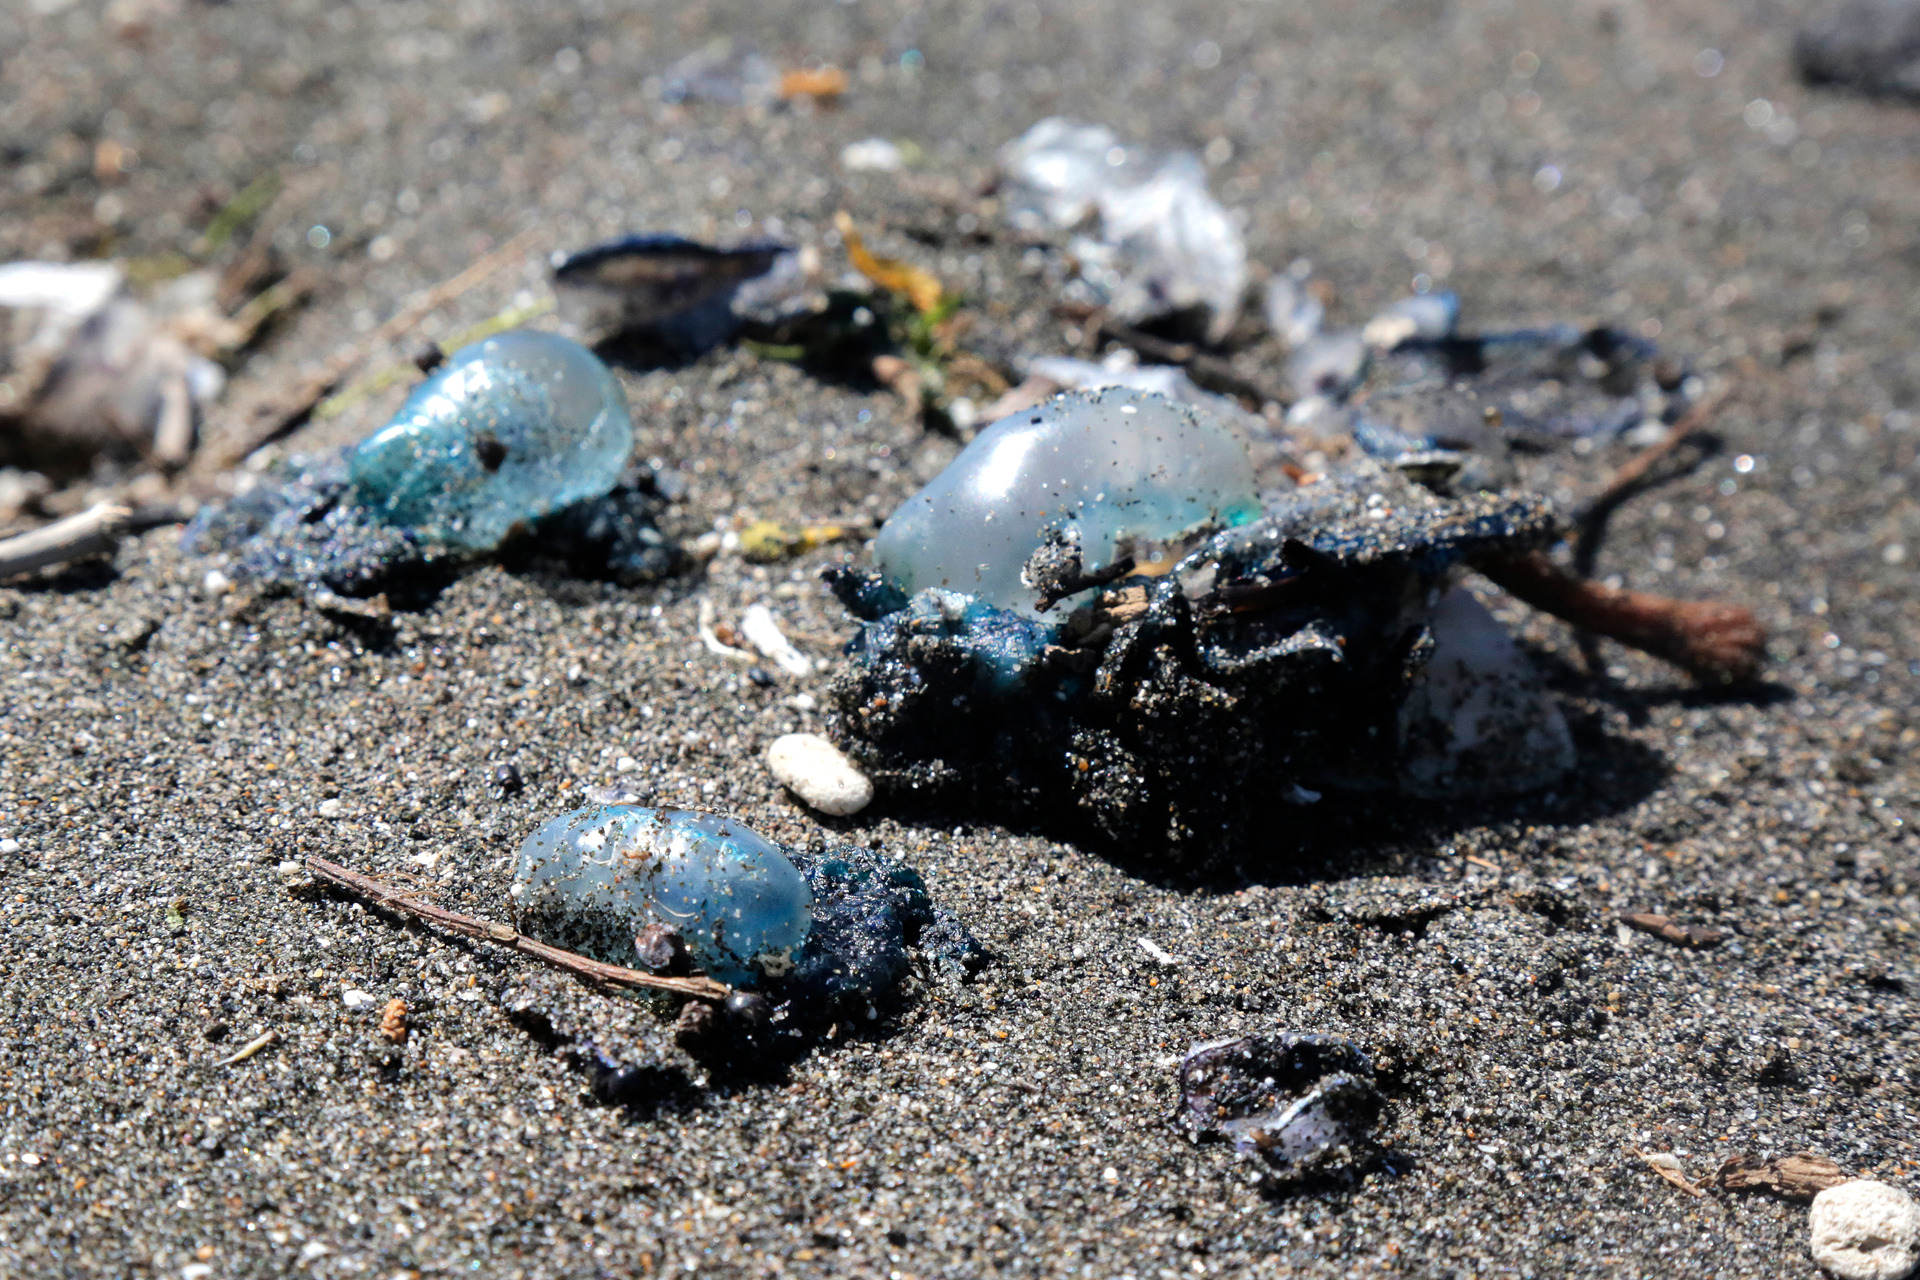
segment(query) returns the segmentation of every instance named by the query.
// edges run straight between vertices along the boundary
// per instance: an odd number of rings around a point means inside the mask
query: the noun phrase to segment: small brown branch
[[[1622,913],[1618,918],[1621,924],[1637,931],[1649,934],[1676,945],[1697,949],[1717,946],[1729,936],[1726,931],[1697,925],[1682,925],[1661,914],[1649,912]]]
[[[1512,596],[1589,632],[1613,639],[1678,665],[1698,678],[1740,683],[1755,678],[1763,664],[1766,633],[1747,608],[1720,602],[1694,602],[1610,587],[1562,570],[1540,551],[1482,556],[1471,562],[1474,568]]]
[[[657,990],[709,1001],[725,1001],[732,993],[731,987],[707,977],[667,977],[601,962],[531,939],[508,926],[453,912],[396,890],[382,882],[311,855],[304,862],[311,872],[378,905],[428,922],[462,935],[499,945],[600,986]]]
[[[1249,401],[1255,413],[1270,402],[1287,409],[1294,402],[1294,396],[1285,389],[1247,378],[1236,371],[1229,362],[1200,350],[1194,344],[1169,342],[1107,317],[1102,317],[1095,323],[1099,334],[1131,349],[1147,359],[1184,368],[1195,383],[1205,389]]]
[[[1693,406],[1675,422],[1664,440],[1639,452],[1616,470],[1605,489],[1585,506],[1575,520],[1576,532],[1575,548],[1576,564],[1581,574],[1590,576],[1609,518],[1620,506],[1655,483],[1650,474],[1657,465],[1677,452],[1682,445],[1697,439],[1729,396],[1724,390],[1707,397]]]
[[[110,551],[117,546],[120,534],[131,513],[126,506],[110,502],[101,502],[77,514],[0,542],[0,581],[44,567]]]

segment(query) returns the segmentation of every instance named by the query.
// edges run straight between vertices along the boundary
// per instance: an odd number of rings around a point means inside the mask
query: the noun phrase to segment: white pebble
[[[1857,1180],[1829,1188],[1815,1196],[1809,1218],[1811,1255],[1816,1263],[1841,1280],[1905,1280],[1920,1263],[1920,1205],[1905,1191],[1880,1181]]]
[[[342,991],[341,999],[347,1009],[354,1011],[370,1007],[376,1003],[376,998],[368,993],[358,989],[349,988]]]
[[[233,585],[232,580],[219,569],[211,569],[204,576],[202,585],[204,591],[209,595],[216,596],[224,594],[232,589]]]
[[[341,816],[344,811],[344,802],[338,798],[330,798],[322,801],[316,806],[316,813],[323,818],[335,818]]]
[[[905,163],[904,153],[897,145],[883,138],[870,138],[847,145],[841,152],[841,164],[852,172],[898,172]]]
[[[846,816],[859,812],[873,800],[873,784],[832,742],[816,734],[787,734],[775,740],[767,750],[766,762],[775,779],[815,810],[833,816]]]
[[[630,756],[621,756],[616,761],[615,766],[616,772],[624,774],[634,772],[640,767],[636,759]]]
[[[754,648],[790,675],[802,677],[812,674],[813,666],[811,660],[797,650],[784,635],[770,609],[761,603],[748,608],[743,614],[740,629],[741,633]]]
[[[0,840],[0,855],[10,855],[19,852],[21,846],[18,840],[12,839]]]

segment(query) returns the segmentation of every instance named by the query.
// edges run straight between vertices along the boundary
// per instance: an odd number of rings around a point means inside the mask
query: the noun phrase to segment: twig
[[[1678,1189],[1695,1198],[1705,1198],[1705,1192],[1684,1173],[1677,1159],[1669,1153],[1652,1153],[1636,1148],[1629,1148],[1630,1153],[1643,1161],[1660,1177]]]
[[[1528,604],[1566,620],[1581,630],[1611,638],[1676,664],[1699,678],[1740,683],[1755,678],[1764,660],[1765,631],[1746,608],[1721,602],[1692,602],[1611,587],[1572,574],[1555,565],[1543,552],[1482,556],[1471,565],[1505,591]]]
[[[281,1037],[277,1030],[268,1030],[225,1058],[218,1060],[214,1065],[223,1067],[233,1065],[246,1060],[280,1041]]]
[[[1202,351],[1192,344],[1170,342],[1153,336],[1107,317],[1096,321],[1098,333],[1152,360],[1185,368],[1196,384],[1204,388],[1250,401],[1256,412],[1268,402],[1276,403],[1283,409],[1291,406],[1295,398],[1288,390],[1243,377],[1226,361]]]
[[[1726,931],[1697,925],[1690,926],[1678,924],[1665,915],[1649,912],[1635,912],[1619,915],[1619,922],[1634,930],[1652,935],[1670,943],[1690,948],[1708,948],[1718,945],[1729,936]]]
[[[0,542],[0,580],[45,567],[112,550],[118,543],[120,533],[131,513],[128,507],[112,502],[100,502],[78,514]]]
[[[726,1000],[732,993],[730,986],[706,977],[667,977],[601,962],[531,939],[508,926],[453,912],[404,894],[379,881],[311,855],[304,862],[311,872],[381,906],[415,917],[463,935],[496,944],[599,985],[657,990],[715,1002]]]
[[[257,408],[253,421],[236,427],[220,447],[206,450],[207,469],[222,469],[234,465],[259,448],[302,426],[316,409],[373,350],[400,337],[417,325],[427,314],[466,293],[523,252],[541,230],[529,227],[477,260],[456,275],[428,289],[360,341],[331,357],[320,371],[300,381],[289,393]]]
[[[1630,499],[1652,485],[1649,474],[1657,464],[1671,456],[1684,444],[1696,439],[1727,399],[1729,392],[1722,390],[1704,399],[1692,407],[1675,422],[1664,440],[1641,451],[1616,470],[1605,489],[1591,501],[1576,518],[1575,562],[1578,572],[1584,576],[1591,576],[1607,523],[1613,512]]]

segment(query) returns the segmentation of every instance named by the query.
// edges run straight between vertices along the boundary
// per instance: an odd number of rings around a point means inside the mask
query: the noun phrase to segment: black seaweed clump
[[[972,971],[985,959],[981,946],[955,916],[932,902],[921,875],[910,868],[859,846],[844,846],[819,854],[788,852],[807,880],[813,895],[812,921],[803,955],[793,971],[768,986],[766,997],[798,1024],[818,1023],[882,1008],[899,997],[912,968],[912,952],[918,950],[938,969],[956,976]]]
[[[1423,619],[1451,569],[1470,557],[1532,550],[1553,540],[1561,527],[1548,501],[1533,495],[1474,493],[1453,498],[1409,482],[1394,471],[1363,459],[1336,479],[1306,489],[1250,525],[1220,533],[1163,576],[1123,578],[1058,629],[951,591],[925,590],[904,603],[876,579],[845,570],[829,576],[838,595],[864,621],[831,688],[830,731],[887,794],[960,805],[1060,827],[1123,851],[1227,853],[1252,832],[1268,843],[1309,811],[1286,804],[1303,790],[1385,788],[1396,776],[1398,711],[1433,646]]]
[[[380,524],[352,500],[345,455],[295,466],[196,516],[183,537],[188,551],[204,555],[223,552],[232,557],[230,573],[236,580],[283,592],[321,591],[356,600],[385,594],[393,604],[412,605],[429,601],[477,557],[420,539],[409,530]],[[487,557],[517,568],[555,568],[574,576],[612,580],[630,585],[655,581],[680,571],[688,561],[684,551],[661,532],[656,522],[668,503],[648,467],[631,467],[609,494],[550,513]]]

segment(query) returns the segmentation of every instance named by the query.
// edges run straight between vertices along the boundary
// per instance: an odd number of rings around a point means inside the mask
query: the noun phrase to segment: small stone
[[[615,766],[616,772],[624,774],[636,771],[640,767],[636,759],[630,756],[623,755],[616,760]]]
[[[330,798],[320,802],[316,808],[316,813],[323,818],[336,818],[342,815],[344,811],[344,802],[338,798]]]
[[[406,1042],[409,1030],[407,1019],[409,1009],[404,1000],[396,997],[388,1002],[383,1010],[380,1031],[381,1036],[391,1044],[400,1045]]]
[[[341,999],[346,1008],[351,1011],[358,1011],[370,1007],[376,1003],[376,998],[368,993],[357,989],[349,988],[342,991]]]
[[[21,847],[19,840],[9,838],[0,840],[0,855],[11,855],[19,852]]]
[[[211,596],[223,595],[232,589],[234,583],[225,573],[218,569],[208,570],[204,576],[202,584],[204,591]]]
[[[814,810],[833,816],[847,816],[863,810],[873,799],[873,783],[831,741],[817,734],[787,734],[775,740],[767,750],[767,766],[775,778]]]
[[[1869,1180],[1857,1180],[1832,1187],[1816,1195],[1809,1215],[1810,1245],[1813,1261],[1841,1280],[1905,1280],[1920,1264],[1920,1205],[1905,1191],[1888,1184]]]

